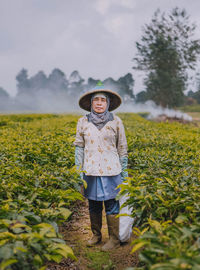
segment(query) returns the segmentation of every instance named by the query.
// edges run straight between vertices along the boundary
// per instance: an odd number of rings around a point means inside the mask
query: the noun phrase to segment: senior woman
[[[117,187],[127,175],[126,169],[128,160],[127,153],[127,143],[123,123],[119,117],[110,112],[117,108],[121,103],[121,98],[117,93],[105,88],[101,85],[97,85],[95,88],[81,96],[79,102],[79,106],[90,113],[80,118],[77,124],[76,138],[74,143],[75,147],[75,165],[84,171],[83,178],[87,183],[87,188],[84,188],[84,196],[88,199],[91,228],[93,234],[92,238],[88,241],[88,245],[92,246],[100,242],[102,238],[101,232],[102,222],[103,201],[105,207],[109,238],[108,242],[102,247],[104,251],[119,247],[120,246],[119,233],[119,219],[115,217],[119,212],[119,201],[115,199],[119,191]]]

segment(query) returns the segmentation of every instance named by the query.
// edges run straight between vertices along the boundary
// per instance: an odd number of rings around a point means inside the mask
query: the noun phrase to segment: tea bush
[[[199,239],[200,220],[199,216],[200,208],[200,139],[199,141],[200,129],[191,124],[185,125],[178,123],[158,123],[150,122],[139,117],[130,114],[120,115],[124,121],[128,140],[129,162],[129,175],[126,186],[122,187],[122,193],[129,193],[129,199],[127,203],[133,208],[132,216],[134,217],[135,233],[139,236],[133,243],[133,252],[140,250],[140,261],[143,266],[133,269],[200,269],[200,244]]]
[[[75,258],[72,250],[64,241],[58,231],[58,224],[65,221],[70,217],[72,203],[83,198],[78,191],[79,183],[79,177],[74,165],[74,148],[72,144],[74,140],[76,124],[79,116],[69,115],[36,115],[0,115],[0,122],[0,222],[0,269],[41,269],[45,269],[45,264],[48,259],[59,262],[65,257]],[[156,123],[148,121],[134,114],[120,114],[125,126],[128,143],[129,163],[127,185],[121,187],[121,193],[129,194],[128,204],[132,207],[134,220],[134,233],[139,237],[132,243],[134,252],[139,250],[141,267],[132,269],[155,269],[159,270],[166,269],[170,270],[189,269],[198,270],[200,263],[200,220],[199,216],[200,208],[200,139],[200,129],[191,124],[185,125],[178,123]]]
[[[71,115],[66,116],[62,115],[36,115],[0,115],[0,202],[1,206],[0,211],[0,269],[45,269],[45,261],[50,260],[60,262],[63,257],[68,257],[75,258],[72,250],[64,241],[58,231],[58,224],[68,219],[71,214],[70,205],[75,201],[83,198],[78,191],[78,174],[75,169],[74,164],[74,148],[72,144],[75,134],[76,122],[79,117]]]

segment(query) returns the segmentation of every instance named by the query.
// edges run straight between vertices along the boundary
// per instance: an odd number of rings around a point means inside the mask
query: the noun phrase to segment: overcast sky
[[[134,91],[136,93],[142,90],[141,79],[139,75],[132,70],[133,65],[132,60],[136,51],[135,46],[135,42],[140,40],[142,26],[150,21],[155,10],[159,8],[163,11],[167,11],[176,6],[186,9],[187,13],[191,16],[191,21],[195,21],[198,27],[196,32],[198,37],[200,37],[200,18],[199,14],[200,6],[200,0],[100,0],[0,0],[0,86],[7,90],[8,93],[13,96],[16,94],[16,82],[15,78],[17,74],[22,68],[26,68],[30,77],[42,70],[48,75],[55,68],[59,68],[65,72],[67,79],[72,71],[78,70],[81,76],[87,80],[90,76],[97,79],[104,79],[110,76],[117,79],[129,72],[133,74],[136,84]]]

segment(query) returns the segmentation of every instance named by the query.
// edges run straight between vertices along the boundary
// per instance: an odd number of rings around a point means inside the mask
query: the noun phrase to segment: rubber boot
[[[106,216],[108,229],[109,239],[108,241],[102,248],[103,251],[112,250],[110,249],[118,248],[120,246],[119,233],[119,218],[116,218],[116,215],[108,215]]]
[[[87,246],[92,246],[100,242],[101,242],[102,237],[101,233],[102,223],[102,213],[100,214],[90,213],[90,215],[91,229],[93,234],[92,238],[88,241]]]

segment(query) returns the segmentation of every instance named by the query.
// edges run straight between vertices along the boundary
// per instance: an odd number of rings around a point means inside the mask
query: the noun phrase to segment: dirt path
[[[60,227],[60,231],[62,234],[67,244],[71,246],[77,258],[77,261],[73,261],[69,259],[63,261],[59,264],[49,264],[46,270],[62,270],[66,269],[77,270],[99,270],[103,269],[108,270],[123,270],[129,267],[138,265],[138,256],[134,254],[130,254],[131,248],[130,244],[125,244],[116,250],[105,252],[101,251],[101,248],[108,238],[105,213],[103,216],[103,224],[102,231],[103,239],[101,243],[94,247],[87,247],[86,245],[87,241],[92,235],[90,228],[90,224],[88,210],[88,206],[86,201],[80,203],[78,209],[74,213],[72,218],[70,222],[68,222],[66,226]]]

